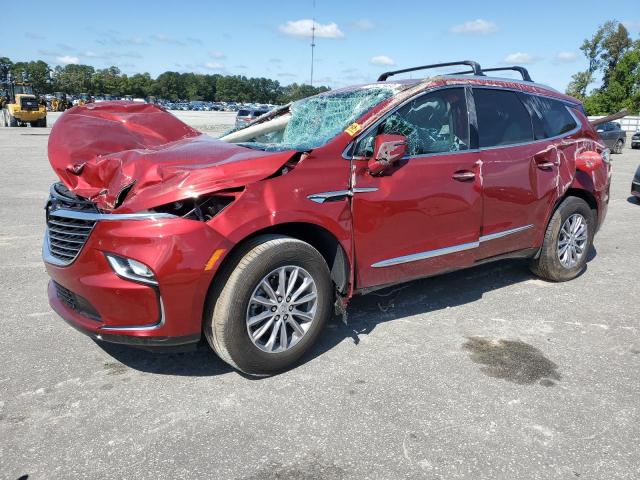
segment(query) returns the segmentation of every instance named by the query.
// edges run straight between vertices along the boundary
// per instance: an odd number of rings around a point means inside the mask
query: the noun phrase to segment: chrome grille
[[[86,242],[97,221],[92,218],[79,218],[83,216],[75,213],[97,213],[96,207],[92,203],[73,195],[63,184],[56,184],[52,187],[50,197],[47,206],[47,226],[46,239],[50,256],[63,265],[70,264],[77,256]]]

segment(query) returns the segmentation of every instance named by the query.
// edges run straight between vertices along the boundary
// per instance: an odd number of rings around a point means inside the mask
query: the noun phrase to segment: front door
[[[356,267],[356,285],[358,289],[399,282],[473,264],[478,243],[482,211],[481,196],[481,180],[478,175],[478,152],[469,148],[469,128],[464,88],[455,87],[429,92],[412,100],[388,116],[380,125],[360,139],[354,150],[353,221]],[[375,135],[381,133],[406,135],[408,142],[407,156],[395,167],[381,176],[370,176],[366,167]]]

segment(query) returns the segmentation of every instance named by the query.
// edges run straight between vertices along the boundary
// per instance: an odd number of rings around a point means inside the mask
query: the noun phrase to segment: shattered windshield
[[[396,84],[382,84],[332,91],[304,99],[293,103],[286,114],[256,125],[233,131],[221,139],[244,146],[267,151],[296,150],[310,150],[323,145],[337,135],[374,106],[396,94],[402,87]]]

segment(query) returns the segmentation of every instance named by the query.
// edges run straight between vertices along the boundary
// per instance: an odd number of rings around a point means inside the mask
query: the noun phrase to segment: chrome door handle
[[[453,179],[459,181],[464,182],[473,180],[475,177],[475,173],[470,171],[457,171],[459,172],[455,172],[452,176]]]
[[[553,162],[547,161],[543,161],[541,162],[536,162],[536,165],[539,169],[547,171],[552,170],[555,163]]]

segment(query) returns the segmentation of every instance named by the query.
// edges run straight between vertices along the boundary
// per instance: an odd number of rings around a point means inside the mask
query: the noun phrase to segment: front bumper
[[[168,219],[143,219],[98,221],[75,259],[68,265],[59,264],[52,258],[46,234],[43,255],[47,271],[52,280],[48,288],[49,302],[54,311],[75,328],[97,340],[144,346],[174,346],[197,342],[201,337],[202,323],[205,300],[215,269],[206,269],[207,262],[215,249],[225,241],[205,223],[178,218]],[[158,287],[118,277],[106,260],[105,253],[111,253],[143,262],[152,269],[158,281]]]
[[[31,111],[25,110],[16,110],[11,114],[18,120],[24,122],[30,122],[40,120],[46,117],[46,110],[35,110]]]

